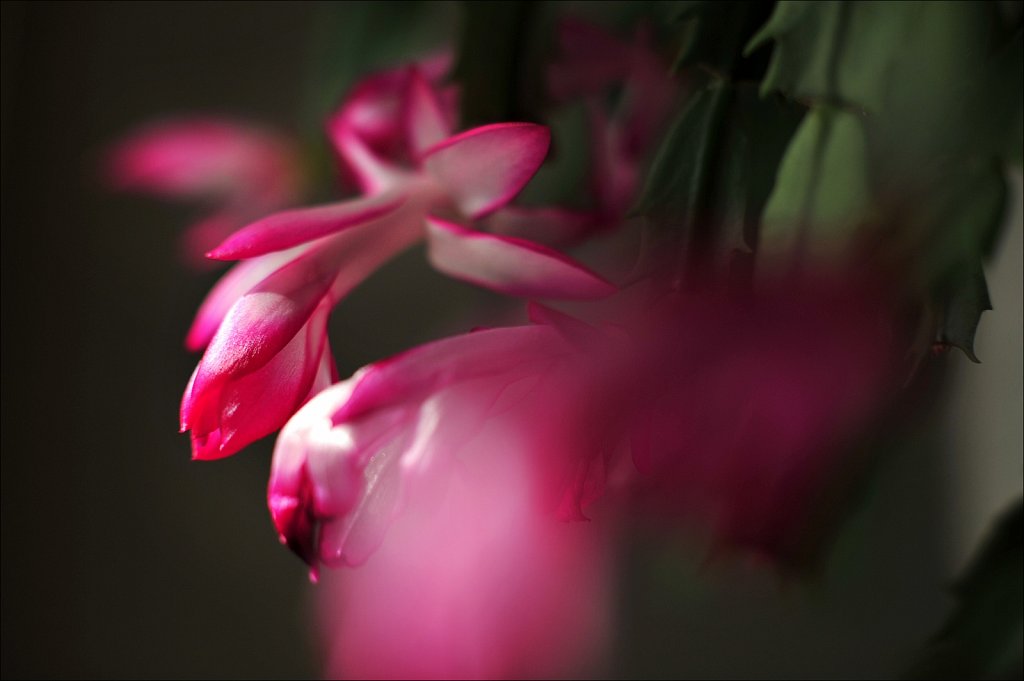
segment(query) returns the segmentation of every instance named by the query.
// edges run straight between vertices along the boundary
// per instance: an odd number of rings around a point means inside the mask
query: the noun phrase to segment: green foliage
[[[861,108],[877,112],[883,108],[888,71],[895,56],[900,53],[915,10],[914,3],[874,1],[862,2],[833,1],[824,2],[779,2],[770,20],[750,43],[746,50],[748,54],[774,40],[774,46],[769,69],[762,83],[762,92],[782,91],[795,98],[824,102],[840,107]]]
[[[661,223],[670,222],[682,229],[691,228],[697,221],[710,179],[717,136],[731,92],[731,86],[717,83],[696,93],[670,127],[653,162],[636,209],[638,213],[655,215]]]
[[[1024,564],[1022,503],[1018,501],[998,522],[963,577],[953,588],[958,603],[951,618],[931,642],[926,651],[907,674],[907,678],[1021,678],[1024,657]]]
[[[982,265],[983,256],[990,253],[1004,218],[1008,195],[1006,184],[1001,171],[994,166],[975,172],[965,172],[957,175],[942,199],[933,202],[925,227],[934,226],[927,232],[931,241],[932,263],[934,270],[932,297],[938,315],[934,343],[960,348],[973,362],[979,362],[972,345],[982,312],[992,309]]]
[[[802,113],[801,109],[782,100],[758,98],[755,86],[715,82],[697,93],[673,123],[653,163],[636,210],[650,217],[657,228],[687,242],[692,250],[700,252],[702,256],[729,256],[736,250],[751,252],[757,248],[761,214],[775,180],[776,168]]]
[[[870,217],[871,205],[868,184],[866,141],[863,122],[860,117],[848,111],[823,106],[813,109],[804,120],[786,151],[779,170],[777,182],[765,209],[762,252],[767,256],[810,251],[817,255],[833,255],[849,247],[858,227]]]
[[[943,346],[958,347],[971,361],[979,362],[973,347],[975,334],[982,312],[992,309],[987,286],[980,260],[976,259],[971,263],[972,267],[959,271],[950,285],[935,294],[939,304],[937,329],[935,342]]]
[[[681,36],[679,52],[672,69],[676,71],[687,67],[701,66],[721,76],[733,76],[742,75],[740,68],[745,44],[769,16],[772,5],[766,2],[752,2],[740,0],[695,0],[681,3],[675,20],[681,24]]]
[[[931,342],[958,346],[974,361],[973,338],[982,311],[990,307],[980,258],[990,250],[1003,219],[1006,195],[1001,163],[1021,157],[1022,46],[1019,14],[1001,19],[992,3],[780,2],[768,23],[748,45],[747,54],[773,42],[771,61],[762,85],[762,93],[779,92],[813,107],[787,153],[765,215],[765,251],[799,258],[805,252],[837,254],[868,242],[877,260],[893,271],[905,272],[909,288],[923,290],[935,324]]]

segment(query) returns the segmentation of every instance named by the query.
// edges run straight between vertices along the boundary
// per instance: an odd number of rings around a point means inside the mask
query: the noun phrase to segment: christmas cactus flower
[[[570,673],[596,652],[607,635],[610,595],[606,526],[560,521],[557,490],[576,472],[567,459],[577,454],[561,434],[573,398],[582,403],[570,368],[573,345],[552,326],[540,325],[482,330],[431,343],[370,366],[316,396],[291,419],[278,438],[267,499],[280,537],[319,573],[319,565],[357,567],[323,576],[329,592],[321,607],[332,675],[381,678],[504,678]]]
[[[343,176],[366,194],[375,190],[372,182],[366,183],[360,174],[359,155],[351,156],[352,147],[345,141],[355,138],[377,156],[398,163],[408,163],[412,157],[410,128],[414,125],[406,102],[413,78],[423,77],[437,95],[438,114],[442,117],[446,130],[456,127],[458,94],[458,86],[441,84],[451,68],[452,55],[445,51],[416,62],[414,67],[402,66],[371,74],[362,79],[328,119],[326,129]]]
[[[323,123],[345,194],[318,205],[299,205],[296,151],[274,134],[222,119],[182,119],[144,129],[113,149],[107,170],[116,186],[215,206],[186,239],[210,260],[234,263],[200,304],[185,345],[202,354],[181,399],[180,420],[195,459],[220,459],[278,430],[266,493],[274,531],[320,584],[317,607],[328,674],[356,678],[539,678],[585,674],[610,641],[616,539],[654,526],[683,532],[716,555],[739,553],[795,574],[813,567],[879,451],[899,446],[874,447],[915,396],[905,389],[929,348],[961,347],[971,359],[981,311],[992,308],[984,275],[1006,213],[1006,164],[1020,161],[1020,13],[997,3],[636,3],[626,11],[572,7],[604,24],[565,16],[565,4],[459,3],[461,41],[426,58],[362,77]],[[352,291],[400,253],[418,246],[437,273],[526,303],[526,324],[495,310],[462,326],[493,325],[425,342],[339,379],[328,336],[328,318]],[[346,74],[403,46],[430,42],[422,36],[364,36],[347,51]],[[615,284],[562,250],[600,234],[586,253]],[[559,205],[532,205],[531,182]],[[965,676],[1018,676],[996,665]],[[392,29],[390,9],[379,22],[352,25]],[[538,175],[553,146],[555,161]]]
[[[549,134],[544,126],[522,123],[488,125],[450,136],[439,97],[417,69],[410,70],[401,104],[413,163],[400,164],[375,153],[354,124],[335,139],[340,153],[349,160],[367,197],[274,214],[238,230],[210,253],[211,258],[245,260],[238,270],[230,272],[203,306],[189,339],[194,348],[210,340],[182,403],[181,425],[191,433],[195,458],[215,458],[228,455],[280,427],[313,386],[314,367],[326,344],[322,323],[313,318],[316,310],[324,314],[385,262],[422,238],[428,241],[431,263],[447,274],[511,295],[581,299],[605,297],[615,288],[598,275],[545,246],[517,238],[473,230],[472,222],[497,210],[514,197],[536,172],[548,150]],[[239,385],[249,380],[258,371],[260,390],[269,389],[280,399],[280,408],[253,415]],[[292,362],[279,357],[287,348],[300,353],[302,371],[291,370]],[[296,340],[303,332],[317,337],[304,344]]]
[[[376,549],[404,497],[456,464],[460,451],[485,423],[512,408],[525,409],[524,398],[544,399],[541,383],[573,349],[554,329],[539,325],[483,330],[430,343],[364,369],[346,381],[326,389],[293,416],[277,439],[269,489],[269,506],[280,537],[315,570],[321,562],[330,566],[361,564]]]

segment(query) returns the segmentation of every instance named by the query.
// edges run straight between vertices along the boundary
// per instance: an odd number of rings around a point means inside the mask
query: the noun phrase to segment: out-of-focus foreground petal
[[[360,568],[334,571],[324,576],[325,595],[318,601],[328,655],[328,676],[348,678],[552,678],[583,673],[603,652],[608,636],[613,596],[606,527],[595,523],[561,523],[538,509],[529,457],[524,457],[515,432],[487,427],[463,447],[461,462],[446,479],[435,481],[429,500],[414,500],[394,522],[380,548]]]
[[[809,559],[830,526],[826,521],[842,507],[840,490],[836,486],[866,463],[854,442],[888,404],[898,387],[894,379],[901,343],[891,308],[877,286],[861,285],[852,277],[816,276],[792,284],[783,279],[765,287],[751,299],[729,300],[678,295],[663,299],[657,313],[660,318],[631,371],[639,378],[634,436],[636,465],[645,475],[639,499],[661,499],[660,514],[677,510],[706,528],[718,547],[738,547],[757,552],[780,563],[797,565]]]

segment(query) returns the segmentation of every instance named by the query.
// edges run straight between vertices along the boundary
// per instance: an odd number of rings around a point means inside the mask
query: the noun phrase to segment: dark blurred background
[[[97,171],[105,147],[142,122],[175,114],[202,112],[231,115],[276,127],[324,150],[317,119],[362,69],[399,51],[428,46],[444,30],[405,41],[402,26],[422,15],[410,5],[270,3],[2,3],[2,676],[6,677],[316,677],[317,652],[308,605],[316,595],[301,564],[276,541],[264,504],[271,440],[223,462],[192,463],[186,437],[177,433],[178,400],[196,361],[181,345],[194,310],[217,275],[188,270],[178,258],[178,236],[201,209],[108,193]],[[990,279],[996,311],[985,316],[979,336],[980,368],[953,354],[943,360],[951,397],[940,397],[906,447],[890,456],[821,571],[809,585],[787,585],[769,573],[728,565],[701,569],[693,555],[662,537],[637,536],[624,560],[619,642],[604,673],[614,676],[888,676],[899,672],[948,613],[951,602],[944,591],[991,519],[1021,489],[1021,241],[1019,176],[1014,179],[1016,212]],[[401,257],[355,293],[332,320],[332,343],[342,373],[456,327],[485,297],[430,272],[420,252]],[[443,28],[458,12],[443,3],[425,10]]]

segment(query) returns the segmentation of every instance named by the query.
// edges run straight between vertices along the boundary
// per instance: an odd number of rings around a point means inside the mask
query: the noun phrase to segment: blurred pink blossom
[[[590,137],[591,183],[598,210],[596,226],[610,229],[619,225],[637,198],[645,167],[681,89],[671,76],[669,66],[653,48],[649,28],[643,25],[638,27],[632,40],[625,41],[601,26],[578,18],[566,17],[559,22],[557,29],[558,58],[548,68],[548,88],[556,103],[582,99],[586,103]],[[619,88],[615,106],[608,103],[614,88]]]
[[[109,181],[118,189],[144,192],[169,199],[199,201],[209,204],[213,212],[193,225],[182,238],[185,255],[193,264],[207,263],[204,254],[238,228],[258,216],[285,206],[298,198],[300,181],[299,163],[294,145],[283,136],[242,122],[208,117],[176,119],[149,125],[127,136],[112,149],[107,160]]]
[[[332,674],[361,677],[513,677],[567,673],[597,653],[607,634],[608,555],[618,515],[624,510],[653,511],[659,523],[682,521],[710,536],[717,548],[742,549],[786,565],[801,561],[815,544],[844,473],[861,462],[847,446],[877,416],[892,390],[893,335],[887,306],[874,287],[821,277],[811,282],[769,284],[750,297],[666,292],[655,287],[603,310],[604,321],[595,325],[536,304],[529,308],[534,325],[488,329],[436,341],[368,367],[317,396],[287,423],[276,448],[267,499],[280,537],[319,574],[319,565],[355,568],[327,577],[331,596],[321,601]]]
[[[706,532],[717,549],[731,547],[749,550],[780,563],[799,564],[816,550],[844,491],[838,485],[867,462],[856,446],[857,440],[881,413],[895,392],[900,340],[893,311],[880,288],[860,276],[831,274],[792,280],[766,278],[757,292],[745,297],[673,293],[656,300],[649,319],[634,336],[639,348],[628,370],[632,396],[632,456],[639,472],[635,497],[663,519],[678,513]]]
[[[393,523],[383,544],[362,567],[326,573],[318,604],[327,654],[327,676],[333,678],[544,678],[577,676],[603,654],[609,636],[614,585],[607,542],[609,528],[597,523],[561,523],[536,507],[528,459],[520,454],[514,436],[490,426],[461,448],[463,465],[453,467],[447,480],[438,482],[434,502],[409,506]]]

